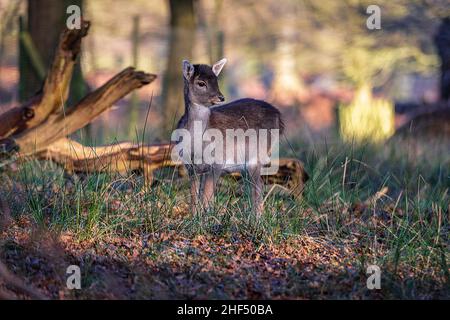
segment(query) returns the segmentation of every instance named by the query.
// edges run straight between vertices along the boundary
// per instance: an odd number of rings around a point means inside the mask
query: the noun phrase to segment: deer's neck
[[[211,112],[209,108],[205,106],[195,103],[191,102],[189,95],[189,92],[187,84],[185,83],[184,91],[185,109],[185,114],[187,117],[188,127],[191,127],[195,121],[201,121],[205,127],[208,122],[209,118]]]

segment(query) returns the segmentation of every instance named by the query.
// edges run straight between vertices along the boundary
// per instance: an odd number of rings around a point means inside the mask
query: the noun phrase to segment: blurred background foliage
[[[351,143],[380,143],[391,137],[395,133],[394,114],[394,107],[392,103],[386,99],[376,98],[372,97],[371,87],[367,85],[363,85],[357,91],[353,100],[350,105],[340,107],[339,112],[340,132],[344,141]]]
[[[342,126],[346,121],[379,112],[372,124],[380,122],[374,142],[387,137],[395,130],[394,106],[397,102],[421,104],[434,103],[439,100],[438,84],[439,62],[432,39],[442,19],[450,15],[450,7],[446,0],[421,0],[375,1],[355,0],[333,1],[295,0],[151,0],[83,0],[83,16],[92,22],[92,27],[83,49],[78,83],[85,83],[88,89],[96,88],[121,69],[130,65],[160,75],[157,82],[120,102],[117,108],[102,116],[80,137],[97,144],[126,139],[136,140],[146,121],[151,122],[145,135],[147,141],[168,140],[168,134],[183,112],[181,72],[181,59],[188,58],[197,63],[211,63],[225,56],[229,62],[221,79],[221,85],[228,101],[246,96],[268,100],[282,108],[288,123],[288,134],[293,136],[306,132],[312,137],[347,132]],[[0,0],[0,112],[14,106],[19,99],[19,71],[18,50],[19,16],[23,16],[30,27],[30,3],[38,2],[33,0]],[[366,27],[367,7],[374,4],[381,8],[381,30],[370,30]],[[145,118],[150,98],[153,97],[149,119]],[[39,0],[50,10],[53,0]],[[348,120],[338,122],[338,114]],[[348,111],[356,114],[344,116]]]

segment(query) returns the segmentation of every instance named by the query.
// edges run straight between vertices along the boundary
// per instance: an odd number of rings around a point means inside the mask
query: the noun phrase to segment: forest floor
[[[153,235],[150,239],[132,238],[106,238],[101,241],[77,241],[72,234],[65,232],[56,236],[43,231],[32,231],[29,221],[22,219],[12,225],[2,235],[2,259],[10,269],[51,299],[324,299],[375,299],[398,298],[440,299],[449,297],[445,276],[438,270],[427,270],[428,276],[413,267],[403,264],[391,269],[382,269],[381,290],[369,290],[366,284],[367,280],[365,255],[361,254],[361,248],[354,244],[336,245],[326,239],[304,236],[277,244],[256,245],[251,241],[243,239],[226,239],[210,236],[180,237],[173,232]],[[82,271],[82,290],[69,290],[66,286],[66,270],[69,265],[78,265]]]
[[[378,150],[346,148],[339,146],[323,152],[316,149],[300,155],[311,178],[307,184],[302,199],[295,199],[282,192],[272,192],[267,196],[264,216],[258,221],[248,208],[249,199],[246,187],[227,180],[222,181],[214,210],[199,216],[193,216],[189,211],[187,182],[168,172],[162,172],[156,184],[149,188],[145,187],[141,177],[131,173],[125,177],[107,174],[68,176],[53,164],[46,162],[28,162],[0,172],[0,193],[4,199],[3,210],[11,216],[2,222],[0,232],[0,260],[16,275],[47,297],[53,299],[383,299],[450,299],[449,254],[449,158],[418,161],[414,158],[382,153]],[[69,290],[66,285],[67,277],[66,271],[69,265],[78,265],[81,271],[81,290]],[[381,271],[381,289],[369,290],[367,284],[369,265],[378,265]],[[0,283],[0,289],[9,289]]]

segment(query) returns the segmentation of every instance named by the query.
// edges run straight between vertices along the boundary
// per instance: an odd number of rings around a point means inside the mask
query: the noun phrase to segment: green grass
[[[248,239],[257,245],[279,244],[302,235],[316,238],[332,246],[346,245],[355,249],[355,260],[362,270],[367,263],[375,263],[395,274],[407,266],[409,270],[414,270],[416,279],[438,274],[450,281],[448,276],[450,156],[444,153],[428,159],[412,156],[405,146],[402,151],[398,146],[355,146],[338,143],[309,146],[300,142],[284,150],[287,156],[300,156],[310,177],[301,199],[294,199],[285,193],[274,190],[266,199],[264,216],[257,220],[251,210],[248,188],[230,180],[222,179],[213,209],[201,215],[191,215],[189,209],[188,180],[177,178],[172,170],[163,170],[156,175],[158,182],[151,187],[145,186],[142,176],[131,174],[122,177],[111,173],[68,176],[54,164],[46,162],[30,162],[20,165],[17,173],[3,172],[2,177],[9,204],[15,217],[30,216],[37,225],[58,232],[70,231],[80,240],[97,240],[118,237],[143,236],[173,232],[188,238],[203,235],[222,238],[229,242],[235,239]],[[399,296],[407,297],[406,288],[400,288]],[[378,197],[376,192],[387,191]],[[302,150],[297,155],[291,150]]]

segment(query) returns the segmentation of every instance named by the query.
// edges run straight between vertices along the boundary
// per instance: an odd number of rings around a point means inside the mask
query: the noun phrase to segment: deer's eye
[[[206,87],[206,83],[202,81],[198,81],[197,84],[198,86],[202,88]]]

